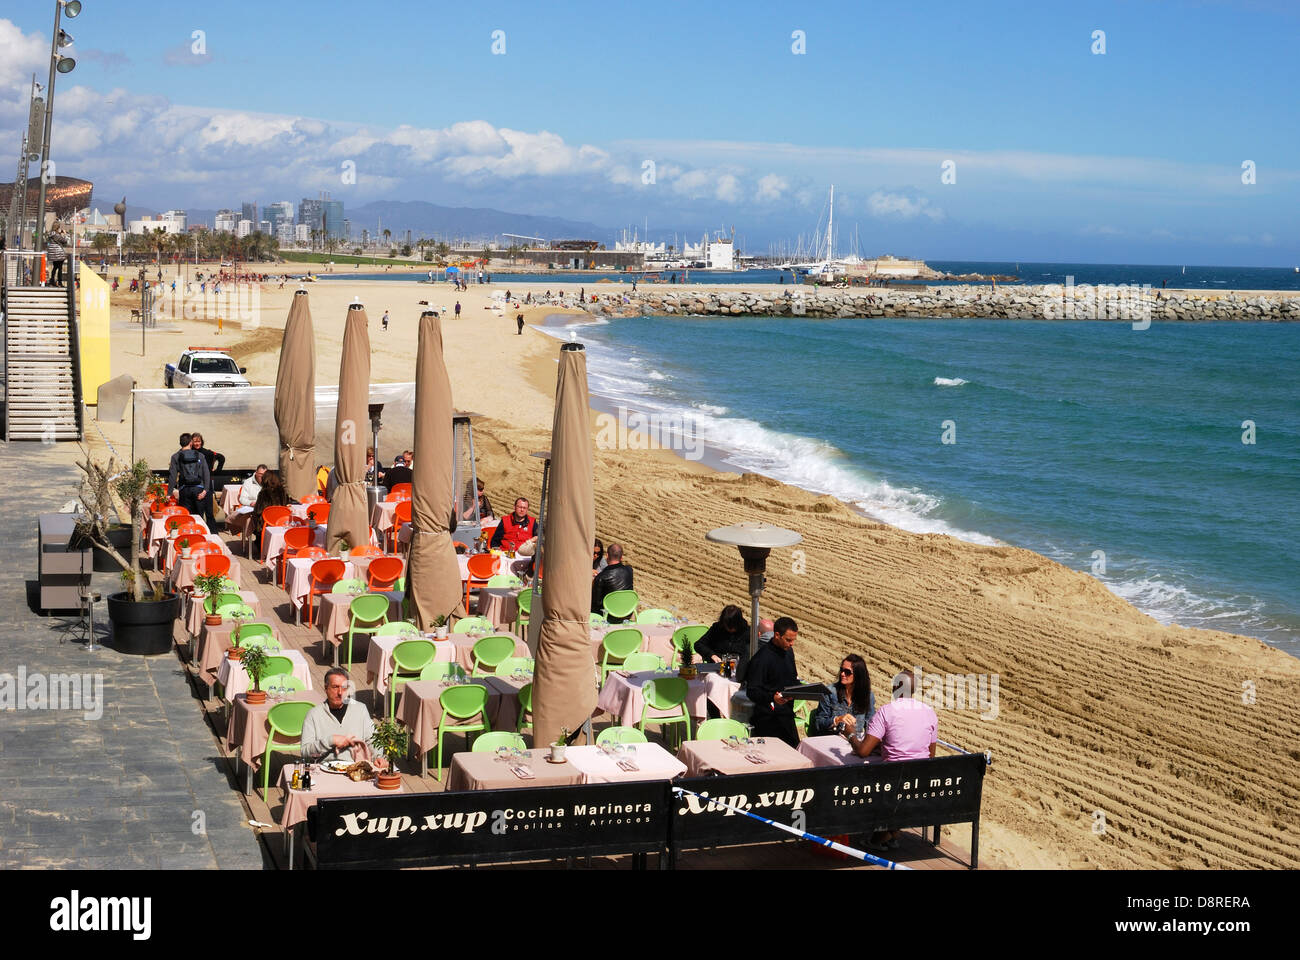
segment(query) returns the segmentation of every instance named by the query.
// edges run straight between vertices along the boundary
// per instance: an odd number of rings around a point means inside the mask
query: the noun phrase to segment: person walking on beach
[[[386,309],[381,319],[382,327],[383,331],[387,331],[389,326],[389,313]]]
[[[517,335],[521,335],[525,325],[524,315],[520,313],[516,317],[517,327]]]
[[[461,314],[461,302],[457,301],[454,308],[455,316],[458,320]]]
[[[749,663],[747,674],[747,695],[753,703],[751,722],[755,736],[773,736],[797,749],[799,742],[793,711],[793,699],[783,693],[784,689],[797,683],[798,678],[793,649],[798,633],[797,625],[791,617],[782,617],[775,620],[773,637],[769,643],[760,646]]]

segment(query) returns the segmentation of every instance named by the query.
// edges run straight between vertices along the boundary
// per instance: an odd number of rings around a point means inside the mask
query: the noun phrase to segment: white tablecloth
[[[270,564],[278,559],[284,548],[284,537],[289,527],[285,526],[265,528],[265,549],[262,553],[261,558],[263,563]],[[326,544],[326,538],[327,526],[319,525],[316,529],[313,545],[324,548]]]
[[[659,745],[654,743],[634,744],[636,751],[629,753],[625,750],[623,755],[631,758],[639,770],[627,772],[618,766],[616,759],[608,755],[598,746],[571,746],[566,749],[565,758],[582,776],[581,783],[596,783],[626,781],[665,780],[673,779],[685,773],[687,768],[685,764]]]
[[[649,680],[668,675],[642,672],[624,676],[621,672],[611,671],[599,694],[597,707],[615,717],[619,725],[634,726],[639,724],[644,703],[641,686]],[[689,682],[685,705],[691,718],[707,718],[707,703],[713,703],[722,717],[729,717],[731,710],[731,695],[741,686],[735,681],[723,678],[715,672],[701,672]],[[652,711],[650,717],[669,715],[674,711]]]
[[[250,689],[250,681],[241,661],[232,661],[227,657],[222,660],[218,669],[217,678],[224,688],[227,700]],[[293,648],[287,648],[269,654],[273,656],[283,656],[293,661],[293,676],[303,682],[308,690],[313,689],[307,661],[301,651]]]

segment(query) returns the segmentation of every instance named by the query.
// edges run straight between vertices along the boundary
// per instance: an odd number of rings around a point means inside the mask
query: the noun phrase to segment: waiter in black
[[[792,648],[798,634],[797,625],[791,617],[781,617],[775,621],[773,638],[765,644],[761,644],[749,663],[747,674],[747,695],[753,703],[751,722],[755,736],[775,736],[795,748],[800,744],[795,724],[793,700],[780,691],[799,682]]]

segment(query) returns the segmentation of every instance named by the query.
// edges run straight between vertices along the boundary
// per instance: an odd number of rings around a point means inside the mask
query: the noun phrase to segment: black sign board
[[[977,831],[985,763],[983,755],[957,756],[882,764],[844,766],[679,780],[677,786],[797,829],[823,836],[887,829],[971,822]],[[674,849],[764,842],[782,838],[772,827],[692,795],[674,796],[669,845]]]
[[[667,838],[668,785],[662,781],[640,782],[362,797],[323,798],[313,810],[317,864],[322,867],[441,865],[473,862],[485,863],[566,857],[656,852],[663,849]]]

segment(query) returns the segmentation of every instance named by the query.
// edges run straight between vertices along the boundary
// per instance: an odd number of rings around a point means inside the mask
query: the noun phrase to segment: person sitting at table
[[[350,684],[348,672],[335,666],[325,673],[325,702],[316,706],[307,714],[302,727],[301,742],[301,755],[309,760],[334,759],[351,762],[361,759],[369,760],[374,768],[385,769],[387,761],[371,748],[370,741],[374,734],[374,724],[366,708],[357,700],[345,697]]]
[[[536,520],[528,515],[529,501],[521,496],[515,502],[514,511],[501,519],[490,541],[490,548],[496,548],[515,553],[522,544],[536,536],[538,532]]]
[[[611,543],[607,550],[608,565],[593,579],[591,612],[600,614],[603,610],[603,601],[608,594],[618,591],[633,589],[634,570],[631,566],[623,562],[624,551],[621,544]],[[611,618],[609,622],[623,622]]]
[[[268,469],[265,463],[258,465],[253,474],[241,485],[238,497],[239,506],[230,514],[226,517],[227,529],[233,533],[240,533],[250,520],[259,495],[261,491],[263,479]]]
[[[288,506],[290,501],[278,470],[267,470],[263,476],[261,489],[254,504],[251,522],[251,533],[254,538],[260,539],[263,528],[262,513],[267,506]]]
[[[381,481],[391,493],[397,484],[413,483],[413,473],[411,467],[413,460],[413,451],[407,450],[395,459],[393,466],[381,474]]]
[[[605,548],[601,539],[597,537],[594,541],[593,552],[593,570],[592,574],[594,578],[600,572],[604,570],[608,563],[605,553]]]
[[[879,749],[885,762],[934,758],[937,745],[937,715],[932,707],[913,698],[915,679],[910,670],[903,670],[893,678],[892,701],[877,710],[866,728],[865,735],[856,741],[849,739],[857,756],[866,757]],[[867,845],[878,850],[890,850],[898,848],[898,830],[875,832]]]
[[[809,732],[811,736],[833,735],[839,733],[849,736],[858,731],[866,730],[875,712],[874,695],[870,688],[870,676],[865,660],[854,652],[843,659],[837,681],[828,690],[811,718]]]
[[[741,608],[733,603],[723,607],[718,619],[695,644],[695,651],[702,662],[720,663],[725,657],[748,658],[750,627]]]
[[[774,623],[771,619],[765,618],[761,618],[758,622],[759,633],[758,638],[759,645],[767,643],[771,640],[774,634]]]

